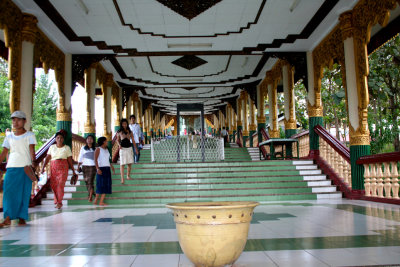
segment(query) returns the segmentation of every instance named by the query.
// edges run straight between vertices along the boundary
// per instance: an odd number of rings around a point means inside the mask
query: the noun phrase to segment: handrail
[[[309,134],[309,130],[305,130],[305,131],[295,134],[290,137],[292,139],[296,139],[304,136]]]
[[[270,138],[265,128],[262,128],[260,129],[263,139],[262,141],[266,141],[270,139]],[[267,151],[265,146],[262,146],[261,148],[261,152],[264,158],[265,158],[268,153],[268,151]]]
[[[252,138],[253,142],[253,147],[258,147],[258,131],[255,131],[251,138]]]
[[[79,135],[72,133],[72,139],[74,139],[79,142],[86,143],[86,139],[83,137]]]
[[[323,139],[338,153],[348,162],[350,163],[350,150],[337,139],[333,136],[325,129],[320,125],[318,125],[314,127],[314,131]]]
[[[236,143],[240,146],[238,147],[243,147],[243,133],[241,129],[239,131],[239,138],[238,138]]]
[[[355,162],[360,165],[367,164],[379,163],[388,162],[400,161],[400,152],[392,152],[390,153],[385,153],[372,155],[364,156],[361,157]]]
[[[319,153],[310,153],[309,157],[315,160],[315,161],[324,174],[326,174],[343,194],[348,198],[352,199],[359,198],[359,195],[352,190],[351,170],[350,159],[350,152],[348,148],[343,145],[340,141],[333,136],[325,129],[322,126],[318,125],[314,127],[314,131],[320,138],[320,144]]]
[[[113,138],[112,141],[112,162],[115,163],[118,161],[119,154],[119,150],[117,146],[118,146],[117,139],[117,133],[115,133]]]

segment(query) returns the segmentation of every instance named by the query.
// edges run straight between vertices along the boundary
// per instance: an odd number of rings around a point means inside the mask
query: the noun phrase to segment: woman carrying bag
[[[60,131],[55,134],[56,143],[49,148],[45,161],[43,165],[41,173],[45,173],[45,168],[50,160],[50,184],[52,189],[54,193],[54,203],[56,208],[60,210],[63,205],[62,202],[64,195],[64,189],[66,181],[68,177],[68,167],[72,169],[73,173],[73,177],[71,179],[71,184],[77,181],[77,175],[73,167],[72,158],[72,153],[70,147],[64,144],[64,133]]]

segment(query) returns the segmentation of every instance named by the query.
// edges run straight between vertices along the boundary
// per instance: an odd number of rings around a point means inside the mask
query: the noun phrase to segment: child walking
[[[112,183],[111,168],[115,175],[115,169],[110,163],[110,154],[107,147],[107,139],[104,137],[100,137],[98,140],[98,147],[95,151],[94,160],[95,158],[95,164],[97,172],[96,179],[96,196],[93,204],[96,205],[100,195],[99,205],[104,206],[108,205],[104,201],[106,194],[112,194]]]

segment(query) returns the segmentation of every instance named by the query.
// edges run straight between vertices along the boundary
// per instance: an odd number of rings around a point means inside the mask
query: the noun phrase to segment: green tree
[[[400,135],[399,123],[400,111],[400,35],[388,42],[373,53],[369,55],[369,59],[370,73],[368,79],[368,84],[370,97],[369,116],[369,124],[372,139],[371,146],[372,153],[377,153],[393,151],[400,151]],[[389,144],[392,144],[392,148],[387,149]]]
[[[38,143],[36,147],[38,150],[56,131],[56,117],[57,101],[57,97],[54,92],[51,91],[52,84],[49,80],[47,75],[43,74],[36,81],[36,90],[34,96],[33,110],[32,119],[32,129],[35,134]]]
[[[297,122],[300,124],[302,129],[307,130],[309,127],[309,123],[307,109],[307,91],[304,85],[303,80],[300,80],[295,83],[294,87],[295,97],[295,109]]]
[[[11,82],[8,79],[8,65],[6,61],[4,59],[0,58],[0,110],[0,126],[1,132],[4,132],[6,128],[11,128],[10,115],[9,98]]]
[[[336,132],[336,138],[340,140],[340,139],[345,140],[343,135],[341,139],[340,130],[341,128],[344,129],[344,133],[346,133],[347,125],[347,112],[345,98],[345,92],[342,81],[342,76],[340,70],[340,65],[334,64],[331,69],[325,69],[323,78],[321,82],[321,94],[324,113],[324,118],[325,128],[330,129],[334,124]]]

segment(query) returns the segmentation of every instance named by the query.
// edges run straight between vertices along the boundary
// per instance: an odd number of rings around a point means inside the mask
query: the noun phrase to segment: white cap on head
[[[22,111],[18,110],[16,111],[11,114],[11,118],[17,118],[26,119],[26,114]]]

